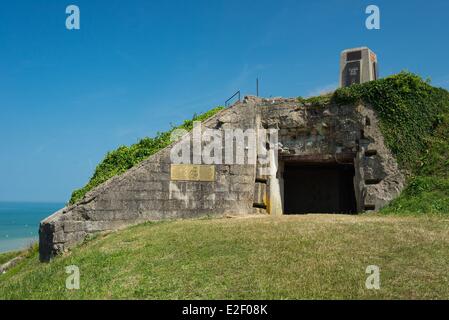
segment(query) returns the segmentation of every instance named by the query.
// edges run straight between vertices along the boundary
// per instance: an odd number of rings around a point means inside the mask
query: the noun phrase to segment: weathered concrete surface
[[[63,252],[72,246],[80,242],[89,235],[100,231],[113,230],[126,226],[150,220],[157,220],[179,218],[189,218],[212,215],[235,214],[250,214],[254,212],[253,207],[255,168],[254,164],[230,165],[215,165],[215,181],[211,182],[177,181],[170,181],[170,151],[172,144],[121,175],[112,178],[88,193],[79,203],[62,209],[41,222],[39,231],[41,260],[46,261],[56,254]],[[248,108],[247,104],[241,103],[221,112],[204,122],[203,126],[207,128],[231,127],[248,128],[255,128],[255,107]]]
[[[64,208],[41,222],[40,229],[40,257],[44,262],[82,241],[89,235],[97,232],[113,230],[145,221],[180,218],[190,218],[213,215],[266,213],[283,214],[283,182],[282,175],[283,161],[287,158],[310,159],[314,161],[339,161],[349,155],[356,165],[355,191],[360,211],[366,209],[379,209],[398,194],[403,187],[404,180],[391,153],[384,145],[375,114],[368,106],[338,106],[330,104],[325,106],[304,105],[295,99],[262,99],[254,97],[246,97],[242,102],[220,112],[203,123],[203,128],[224,130],[236,128],[243,129],[277,129],[279,151],[271,150],[266,156],[265,163],[227,164],[215,164],[215,181],[170,181],[170,151],[176,144],[171,145],[119,176],[114,177],[91,191],[77,204]],[[250,150],[244,150],[247,157]]]
[[[363,135],[360,141],[362,159],[360,169],[363,174],[365,182],[365,205],[377,211],[400,194],[405,185],[405,176],[400,170],[396,160],[389,149],[385,146],[384,138],[380,130],[379,121],[374,110],[369,106],[359,106],[358,109],[363,118]]]

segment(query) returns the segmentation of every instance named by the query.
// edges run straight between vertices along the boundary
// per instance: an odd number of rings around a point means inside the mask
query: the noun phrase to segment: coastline
[[[60,208],[64,207],[64,203],[60,202],[14,202],[0,201],[0,253],[5,253],[13,251],[19,251],[27,248],[32,244],[38,241],[39,222],[52,214]]]
[[[5,253],[16,251],[20,251],[25,249],[29,247],[34,243],[38,242],[38,237],[25,237],[27,238],[23,238],[5,239],[7,240],[2,239],[0,242],[0,254]]]

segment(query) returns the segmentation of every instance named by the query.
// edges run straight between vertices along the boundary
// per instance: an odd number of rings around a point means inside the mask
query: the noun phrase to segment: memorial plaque
[[[353,84],[360,84],[360,61],[355,61],[347,63],[346,68],[346,73],[345,77],[346,81],[345,86],[349,86]]]
[[[183,164],[171,164],[171,180],[176,181],[215,181],[215,165],[205,165]]]

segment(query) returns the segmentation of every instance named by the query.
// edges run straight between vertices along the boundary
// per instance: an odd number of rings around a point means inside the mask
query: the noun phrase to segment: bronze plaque
[[[205,165],[183,164],[171,164],[171,180],[178,181],[215,181],[215,165]]]

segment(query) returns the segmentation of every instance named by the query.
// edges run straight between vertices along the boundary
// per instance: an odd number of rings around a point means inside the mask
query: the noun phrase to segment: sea
[[[23,249],[38,241],[38,236],[39,222],[56,211],[64,207],[65,203],[50,203],[18,202],[0,202],[0,253]]]

